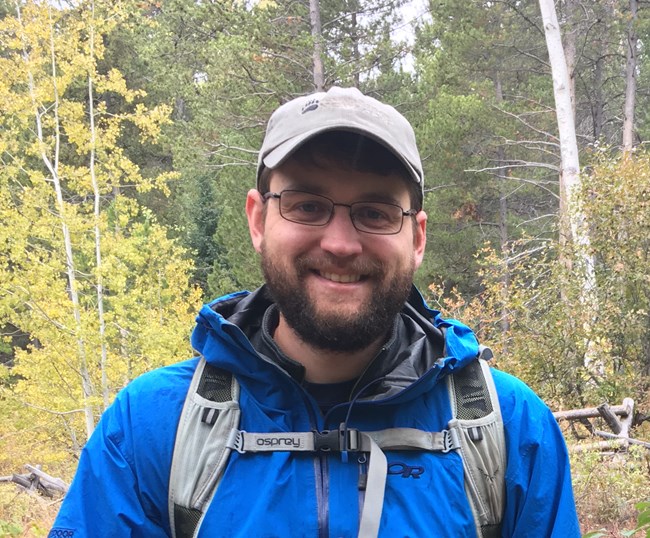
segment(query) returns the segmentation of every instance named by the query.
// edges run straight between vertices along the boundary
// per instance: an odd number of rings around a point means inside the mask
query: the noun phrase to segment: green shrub
[[[583,530],[598,529],[585,534],[590,538],[612,535],[600,527],[633,528],[631,531],[620,531],[622,536],[640,536],[639,532],[645,530],[650,538],[650,502],[640,502],[650,498],[650,481],[648,477],[647,449],[632,445],[626,453],[606,454],[594,451],[571,454],[573,484],[578,512]]]

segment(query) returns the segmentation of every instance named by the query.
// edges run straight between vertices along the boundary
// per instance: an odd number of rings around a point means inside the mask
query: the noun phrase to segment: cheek
[[[382,263],[387,271],[392,272],[411,265],[413,257],[413,253],[412,249],[408,249],[400,242],[396,242],[383,240],[371,246],[367,246],[364,250],[365,255]]]
[[[272,253],[274,257],[279,258],[295,255],[309,249],[318,244],[316,237],[309,229],[305,230],[299,228],[295,225],[284,220],[279,221],[277,220],[269,219],[265,227],[262,242],[267,249],[272,249]]]
[[[414,272],[418,265],[418,260],[415,252],[411,245],[400,248],[395,254],[393,258],[393,267],[396,272],[404,273],[405,272]]]

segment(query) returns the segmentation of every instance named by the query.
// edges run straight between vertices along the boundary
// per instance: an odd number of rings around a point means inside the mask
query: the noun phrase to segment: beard
[[[415,269],[413,259],[408,266],[398,268],[394,277],[389,279],[385,277],[387,270],[385,264],[377,261],[355,264],[350,270],[374,279],[375,283],[366,300],[359,304],[355,312],[349,313],[338,311],[320,311],[316,300],[310,297],[305,281],[312,268],[321,265],[332,265],[326,261],[332,256],[317,258],[304,256],[295,260],[292,268],[282,266],[275,261],[263,244],[262,247],[262,267],[267,285],[267,289],[287,323],[305,343],[322,350],[341,353],[359,351],[372,344],[382,337],[386,338],[392,328],[395,318],[402,308],[410,293]]]

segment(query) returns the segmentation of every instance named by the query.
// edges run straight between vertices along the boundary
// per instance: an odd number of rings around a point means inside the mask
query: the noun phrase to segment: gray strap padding
[[[460,375],[448,376],[448,386],[454,417],[475,413],[479,415],[481,409],[485,410],[485,415],[469,419],[455,418],[449,422],[449,428],[456,433],[459,440],[465,475],[465,488],[475,521],[479,538],[487,536],[491,529],[500,528],[505,501],[505,480],[506,458],[504,429],[496,390],[489,366],[485,360],[479,360],[471,365],[467,376]],[[480,388],[487,392],[483,395],[478,394]],[[467,409],[460,409],[464,404]]]
[[[460,448],[460,442],[454,430],[444,430],[440,432],[428,432],[412,428],[394,428],[377,431],[364,432],[375,441],[382,450],[422,450],[434,452],[446,452]]]
[[[370,452],[368,466],[368,477],[365,492],[365,497],[360,519],[358,538],[376,538],[378,535],[383,507],[387,472],[387,460],[385,455],[372,438],[366,434],[361,434],[363,443],[367,442],[370,446]]]
[[[176,521],[178,514],[196,513],[199,517],[198,521],[192,523],[192,534],[198,532],[205,508],[210,502],[225,468],[231,451],[224,442],[231,430],[238,427],[240,414],[239,403],[239,385],[232,374],[219,371],[211,367],[210,375],[203,375],[207,363],[201,358],[188,390],[177,431],[171,468],[169,490],[169,509],[172,538],[177,538],[177,529],[187,528],[184,522]],[[223,400],[217,401],[203,397],[201,393]],[[215,412],[205,414],[206,408]],[[208,388],[200,385],[206,385],[207,378]]]

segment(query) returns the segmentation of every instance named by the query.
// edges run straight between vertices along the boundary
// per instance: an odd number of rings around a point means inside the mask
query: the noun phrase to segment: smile
[[[357,274],[337,274],[333,273],[321,272],[320,276],[331,281],[339,283],[353,283],[357,282],[361,280],[361,275]]]

